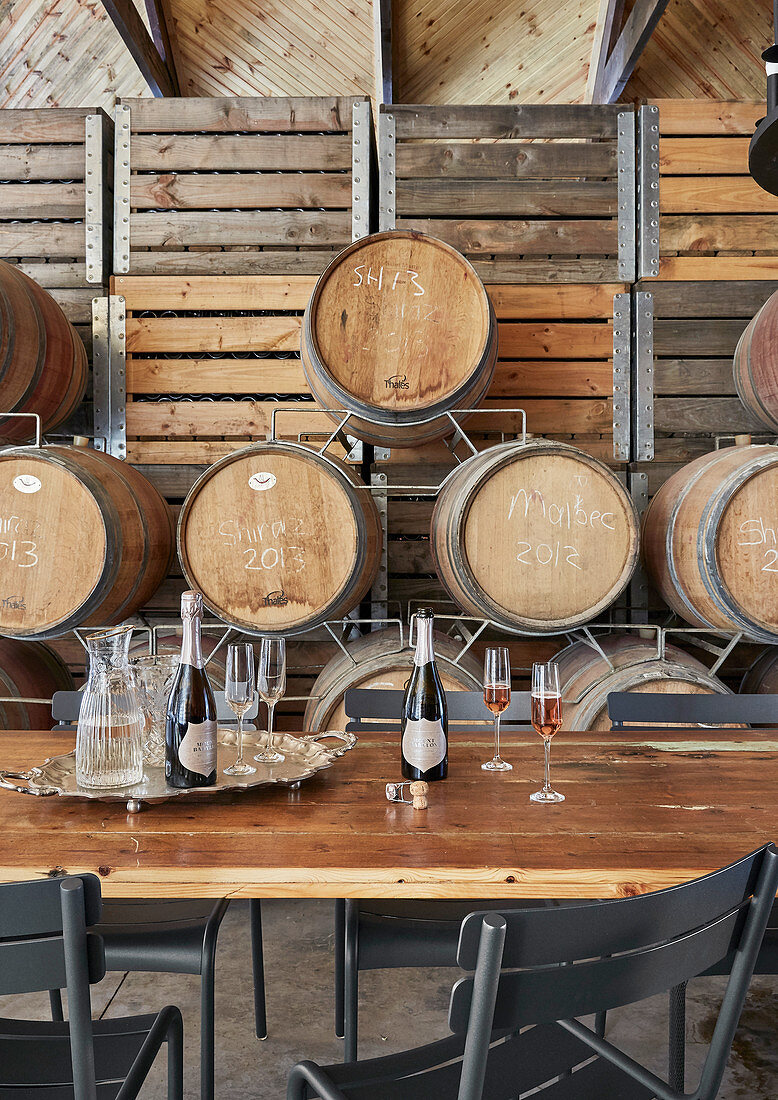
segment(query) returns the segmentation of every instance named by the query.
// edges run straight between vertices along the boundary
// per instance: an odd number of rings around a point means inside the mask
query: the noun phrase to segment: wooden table
[[[452,740],[449,779],[433,786],[427,812],[386,802],[383,784],[400,776],[397,736],[363,738],[354,750],[296,791],[267,790],[203,801],[177,801],[148,807],[129,817],[123,804],[86,803],[54,797],[36,798],[0,789],[0,879],[21,880],[79,871],[96,871],[108,896],[339,897],[618,897],[668,886],[718,867],[778,836],[778,731],[727,730],[675,732],[559,733],[552,749],[552,780],[568,801],[551,807],[527,800],[542,780],[542,749],[535,734],[505,738],[503,752],[515,768],[510,774],[485,774],[478,765],[492,754],[489,741]],[[2,733],[2,763],[6,769],[23,769],[71,746],[71,738],[49,733]]]

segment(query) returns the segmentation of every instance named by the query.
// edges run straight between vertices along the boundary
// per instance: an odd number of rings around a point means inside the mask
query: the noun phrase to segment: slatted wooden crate
[[[134,99],[122,101],[116,116],[116,166],[115,271],[119,273],[319,273],[336,250],[369,231],[371,152],[370,103],[366,98],[333,97],[329,98],[232,98]]]
[[[635,277],[635,123],[631,105],[449,106],[388,105],[381,108],[379,127],[380,227],[415,229],[446,240],[470,257],[486,282],[612,282]]]
[[[773,279],[681,282],[645,279],[637,288],[652,295],[647,307],[653,314],[653,358],[643,359],[652,369],[652,378],[647,378],[637,356],[638,376],[634,381],[636,400],[645,403],[645,382],[653,392],[653,431],[649,429],[636,437],[636,455],[645,454],[642,444],[652,440],[656,461],[681,464],[730,440],[733,434],[750,433],[761,441],[774,438],[745,409],[738,398],[733,380],[732,359],[739,337],[748,322],[778,286],[778,259],[771,261]],[[714,269],[729,261],[711,259]],[[765,259],[760,270],[767,274]]]
[[[126,435],[129,461],[151,464],[211,462],[254,439],[267,437],[273,410],[284,409],[277,422],[281,435],[330,432],[332,422],[312,412],[312,402],[299,359],[301,317],[316,279],[309,276],[115,276],[111,293],[124,299],[126,310],[125,333],[113,343],[126,349]],[[520,413],[488,413],[488,409],[525,409],[529,432],[577,442],[606,460],[614,460],[613,297],[624,290],[623,283],[592,286],[489,286],[499,324],[499,362],[483,413],[472,419],[473,432],[488,444],[498,432],[516,433],[521,427]],[[393,452],[393,459],[402,463],[452,460],[444,446]],[[627,448],[615,460],[628,458]]]
[[[711,100],[659,100],[660,222],[660,278],[688,280],[703,278],[766,278],[757,265],[765,258],[778,256],[778,198],[765,193],[753,180],[748,173],[748,146],[757,121],[765,115],[765,102],[731,102]],[[725,267],[716,275],[710,263],[702,265],[701,258],[755,257],[754,274],[727,274]],[[748,269],[747,261],[738,265],[741,272]],[[700,275],[703,265],[710,274]]]

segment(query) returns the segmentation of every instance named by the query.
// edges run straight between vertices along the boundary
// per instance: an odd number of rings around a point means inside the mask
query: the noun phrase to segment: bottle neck
[[[416,630],[417,634],[416,647],[414,662],[416,666],[422,666],[430,663],[434,660],[433,637],[433,622],[432,618],[416,618]]]
[[[203,668],[203,662],[201,644],[201,618],[194,615],[183,620],[183,632],[181,652],[181,663],[197,668]]]

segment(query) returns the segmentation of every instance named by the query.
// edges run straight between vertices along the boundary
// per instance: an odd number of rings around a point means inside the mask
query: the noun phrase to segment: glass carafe
[[[139,783],[143,778],[143,741],[144,718],[129,661],[129,648],[133,627],[122,626],[88,635],[89,673],[80,710],[76,744],[76,781],[79,786],[93,788],[125,787]]]

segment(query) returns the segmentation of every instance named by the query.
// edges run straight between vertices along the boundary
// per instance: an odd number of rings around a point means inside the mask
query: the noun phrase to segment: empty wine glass
[[[509,650],[504,647],[486,649],[484,665],[484,703],[494,716],[494,757],[481,765],[483,770],[498,771],[512,771],[512,765],[501,758],[500,751],[500,720],[502,712],[509,706],[511,695],[511,676]]]
[[[268,737],[266,749],[255,755],[254,760],[263,763],[279,763],[285,759],[284,755],[274,749],[273,723],[275,706],[285,693],[286,685],[286,650],[284,638],[262,637],[260,641],[260,651],[257,686],[261,697],[268,707]]]
[[[531,705],[533,726],[543,739],[544,743],[545,777],[543,788],[529,796],[532,801],[544,803],[554,803],[564,801],[565,796],[553,790],[550,784],[550,749],[551,739],[562,726],[561,701],[558,668],[557,664],[552,661],[545,663],[533,663],[532,670]]]
[[[243,717],[252,704],[254,697],[254,652],[251,644],[241,643],[228,646],[225,682],[225,700],[238,718],[237,742],[238,746],[238,755],[235,763],[223,769],[225,775],[238,776],[255,773],[257,769],[243,759]]]

